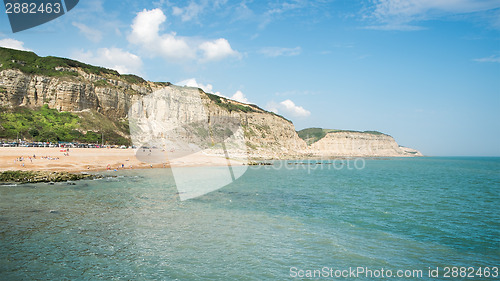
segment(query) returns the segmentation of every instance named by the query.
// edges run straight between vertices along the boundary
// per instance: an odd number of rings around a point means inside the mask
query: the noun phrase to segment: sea
[[[0,280],[500,280],[500,157],[421,157],[417,158],[397,158],[285,161],[273,161],[269,165],[251,166],[241,177],[213,192],[187,200],[181,200],[171,169],[128,170],[104,172],[105,178],[66,183],[10,185],[0,186]],[[217,169],[217,167],[187,167],[182,171],[196,173],[201,169]]]

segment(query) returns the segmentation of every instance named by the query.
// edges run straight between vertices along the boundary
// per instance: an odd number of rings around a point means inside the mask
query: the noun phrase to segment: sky
[[[400,145],[417,149],[428,156],[500,156],[500,0],[324,0],[316,1],[294,0],[275,1],[227,0],[157,1],[127,0],[81,0],[79,4],[67,14],[45,24],[13,34],[4,7],[0,16],[0,46],[33,51],[41,56],[61,56],[141,76],[148,80],[199,87],[209,92],[259,106],[292,120],[297,130],[310,127],[356,130],[377,130],[393,136]]]

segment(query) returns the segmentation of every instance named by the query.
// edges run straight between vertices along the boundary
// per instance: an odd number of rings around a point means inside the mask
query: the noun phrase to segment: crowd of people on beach
[[[21,167],[21,169],[44,169],[57,167],[63,169],[71,168],[78,169],[79,157],[78,152],[75,159],[70,157],[70,147],[65,148],[59,149],[60,154],[56,155],[46,155],[40,156],[40,151],[36,153],[39,155],[26,155],[26,154],[16,157],[15,155],[7,161],[13,161],[14,166]],[[138,164],[137,166],[133,164],[130,158],[122,160],[124,162],[112,163],[113,158],[111,156],[110,159],[101,159],[105,161],[99,161],[100,159],[92,163],[84,161],[82,169],[90,171],[99,170],[116,171],[126,169],[143,168],[147,167],[154,168],[154,164],[148,164],[144,163],[144,165]],[[58,164],[48,164],[48,162],[52,162],[57,160]],[[163,163],[163,168],[167,167],[167,163]],[[71,153],[74,157],[73,153]]]
[[[33,160],[36,160],[37,158],[35,154],[32,156],[21,156],[14,159],[14,164],[15,164],[19,162],[20,163],[19,165],[23,167],[25,167],[25,162],[30,161],[28,162],[33,163]],[[38,158],[40,159],[47,160],[59,160],[59,157],[49,156],[42,156]],[[69,154],[68,155],[69,157]]]
[[[18,162],[28,161],[33,162],[34,159],[38,159],[36,157],[36,155],[32,155],[34,156],[28,156],[26,157],[22,156],[18,157],[14,160],[15,163]],[[59,157],[47,156],[41,156],[40,159],[49,160],[57,160],[61,159]],[[69,156],[68,154],[67,156]]]
[[[42,156],[41,159],[50,160],[59,160],[59,157],[44,156]]]

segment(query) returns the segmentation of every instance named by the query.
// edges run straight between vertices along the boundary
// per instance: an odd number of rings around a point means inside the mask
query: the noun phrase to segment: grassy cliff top
[[[201,88],[200,91],[204,93],[209,99],[217,105],[229,111],[237,111],[246,113],[251,112],[263,112],[274,115],[287,121],[293,124],[293,122],[280,115],[270,111],[265,110],[254,104],[245,104],[233,101],[233,100],[210,93],[205,93]]]
[[[28,74],[34,74],[50,76],[78,76],[78,73],[74,72],[56,70],[56,67],[78,68],[89,74],[94,74],[108,77],[112,76],[130,83],[139,84],[147,82],[144,79],[138,76],[129,74],[121,74],[114,70],[96,66],[94,66],[70,59],[51,56],[41,57],[33,52],[27,51],[23,51],[0,47],[0,70],[11,69],[17,69]]]
[[[313,143],[318,141],[324,137],[329,133],[338,133],[343,132],[360,133],[364,134],[381,135],[386,135],[386,134],[376,131],[363,131],[345,130],[333,129],[313,128],[307,128],[297,132],[300,138],[301,138],[306,141],[307,144],[309,145]]]

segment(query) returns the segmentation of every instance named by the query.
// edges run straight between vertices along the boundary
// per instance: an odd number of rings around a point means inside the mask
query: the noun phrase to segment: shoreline
[[[140,160],[136,157],[136,149],[106,148],[71,148],[67,149],[61,148],[29,147],[0,147],[0,172],[11,171],[67,172],[74,173],[90,172],[91,173],[108,171],[129,170],[159,168],[184,167],[225,166],[229,164],[232,166],[253,165],[264,162],[277,161],[302,161],[345,160],[357,158],[369,159],[400,158],[395,156],[333,156],[315,157],[311,155],[299,157],[290,157],[286,159],[270,159],[262,157],[254,157],[244,160],[230,159],[220,156],[213,156],[205,154],[201,151],[169,161],[166,157],[162,163],[147,163]],[[402,158],[408,158],[403,155]]]
[[[369,159],[406,158],[408,157],[380,156],[358,156],[300,157],[292,157],[285,159],[267,159],[263,157],[236,160],[214,155],[209,155],[203,151],[190,154],[180,157],[176,157],[170,153],[171,161],[167,158],[167,154],[162,151],[154,151],[155,155],[148,159],[154,159],[157,163],[150,163],[142,162],[136,155],[137,149],[107,148],[68,148],[22,147],[0,147],[0,183],[17,183],[54,182],[83,179],[103,176],[105,172],[114,172],[124,170],[156,169],[178,167],[239,166],[245,166],[274,165],[273,161],[287,161],[291,164],[299,165],[312,164],[308,162],[328,161],[347,160],[359,158]],[[160,161],[163,157],[165,161]]]
[[[229,164],[235,166],[239,166],[247,164],[239,160],[232,159],[216,156],[208,156],[201,152],[194,153],[171,161],[165,158],[165,161],[161,163],[149,163],[143,162],[136,158],[136,149],[104,148],[72,148],[68,149],[54,148],[26,147],[2,147],[0,150],[0,172],[9,171],[40,171],[63,172],[75,173],[88,172],[100,172],[105,171],[159,168],[184,167],[207,166],[225,166]]]

